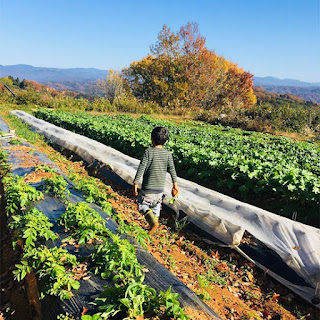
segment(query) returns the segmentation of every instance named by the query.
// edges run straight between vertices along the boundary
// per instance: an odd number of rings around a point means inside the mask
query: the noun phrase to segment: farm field
[[[303,307],[303,302],[293,296],[288,290],[274,282],[264,275],[252,265],[230,250],[222,248],[212,248],[199,237],[182,230],[176,230],[171,224],[162,226],[158,234],[153,237],[147,246],[151,253],[155,257],[188,286],[203,298],[205,302],[223,318],[228,319],[247,319],[254,318],[259,319],[270,318],[295,319],[310,314],[309,319],[318,315],[309,307]],[[128,190],[124,190],[110,181],[106,182],[113,187],[105,189],[104,185],[99,180],[95,180],[95,184],[99,185],[110,196],[108,200],[124,221],[146,228],[146,224],[143,217],[137,212],[137,208]],[[37,149],[48,154],[69,177],[73,177],[74,181],[78,181],[83,190],[88,189],[84,182],[90,179],[81,162],[70,162],[46,144],[40,137],[36,137],[34,143]],[[11,122],[12,128],[21,129],[22,124],[11,116],[5,118]],[[25,134],[31,134],[25,128]],[[165,223],[166,219],[161,221]]]
[[[177,125],[169,121],[157,120],[144,116],[135,119],[125,115],[113,116],[94,116],[83,113],[75,114],[65,112],[48,110],[37,110],[35,116],[67,129],[96,140],[136,158],[141,158],[146,147],[150,146],[150,132],[155,125],[162,125],[168,127],[170,132],[170,138],[165,147],[173,153],[177,170],[179,176],[196,182],[200,184],[271,211],[290,218],[294,215],[298,221],[319,227],[320,179],[320,146],[314,143],[304,142],[294,142],[288,138],[274,136],[266,134],[244,131],[227,127],[206,125],[200,122],[188,122]]]

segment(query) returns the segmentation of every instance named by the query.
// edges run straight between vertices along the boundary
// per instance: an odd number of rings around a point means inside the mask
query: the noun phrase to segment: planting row
[[[63,300],[72,297],[72,291],[80,288],[79,278],[74,271],[74,267],[78,265],[77,257],[61,247],[47,248],[46,242],[54,242],[59,236],[52,231],[53,225],[43,212],[34,207],[34,202],[43,199],[44,192],[59,198],[65,205],[65,212],[57,219],[57,224],[63,227],[70,236],[65,240],[74,239],[78,245],[88,245],[92,247],[93,253],[86,262],[92,266],[91,271],[105,279],[112,279],[113,285],[105,287],[104,292],[92,303],[96,305],[97,311],[94,315],[82,315],[81,320],[96,319],[109,319],[117,315],[123,318],[134,319],[145,314],[154,317],[168,317],[174,319],[189,319],[180,306],[178,299],[179,295],[172,292],[170,287],[166,292],[158,292],[144,283],[146,269],[138,262],[134,248],[128,241],[113,233],[106,227],[106,223],[100,214],[88,206],[87,202],[72,203],[68,201],[67,183],[53,168],[43,165],[35,166],[35,172],[40,171],[51,174],[43,179],[44,184],[37,189],[24,182],[24,177],[12,175],[7,160],[7,153],[0,149],[0,171],[5,193],[6,211],[9,221],[9,227],[13,235],[13,246],[21,248],[21,259],[13,273],[18,281],[24,279],[29,272],[34,271],[40,283],[41,293],[40,297],[43,298],[47,295],[58,296]],[[140,233],[140,242],[144,244],[148,239],[147,233],[141,228],[135,225],[127,226],[116,214],[112,209],[107,197],[90,179],[85,181],[80,179],[77,183],[76,188],[84,192],[88,202],[94,202],[103,206],[104,212],[120,222],[119,233]],[[58,319],[75,319],[70,315],[60,315]]]
[[[154,126],[159,125],[168,127],[170,132],[170,138],[165,147],[173,153],[177,170],[180,176],[234,196],[242,200],[261,205],[265,208],[289,217],[296,211],[299,221],[316,225],[320,199],[320,149],[319,145],[306,142],[294,142],[286,138],[222,127],[206,125],[194,122],[186,124],[176,125],[167,121],[153,120],[145,116],[135,119],[128,116],[93,116],[86,114],[73,114],[59,111],[47,110],[37,110],[35,116],[67,129],[96,140],[136,158],[140,158],[146,147],[150,147],[150,133]]]

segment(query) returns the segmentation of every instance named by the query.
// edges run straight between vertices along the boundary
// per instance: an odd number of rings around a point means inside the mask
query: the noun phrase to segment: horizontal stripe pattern
[[[158,191],[164,190],[166,174],[167,170],[170,174],[173,182],[177,182],[177,176],[172,155],[170,152],[163,148],[157,148],[153,147],[146,150],[140,163],[134,180],[134,184],[138,182],[142,179],[142,190],[153,191]]]

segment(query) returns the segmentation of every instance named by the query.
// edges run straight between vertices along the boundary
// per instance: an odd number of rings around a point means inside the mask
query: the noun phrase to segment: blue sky
[[[175,32],[189,21],[198,23],[201,35],[205,37],[208,48],[230,60],[257,76],[274,76],[280,78],[291,78],[313,82],[320,82],[320,0],[156,0],[90,0],[57,0],[53,1],[23,0],[0,0],[0,65],[27,64],[35,66],[67,68],[80,67],[92,67],[102,69],[120,69],[129,65],[132,61],[140,59],[149,53],[150,45],[155,43],[158,34],[164,23]]]

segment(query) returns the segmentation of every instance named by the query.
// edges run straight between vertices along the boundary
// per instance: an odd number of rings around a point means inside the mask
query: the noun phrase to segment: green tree
[[[23,80],[20,84],[20,88],[22,89],[26,89],[28,85],[26,80],[24,78]]]
[[[7,85],[8,86],[12,86],[13,84],[12,79],[9,77],[4,77],[0,79],[0,82]]]

